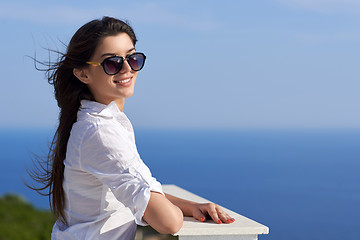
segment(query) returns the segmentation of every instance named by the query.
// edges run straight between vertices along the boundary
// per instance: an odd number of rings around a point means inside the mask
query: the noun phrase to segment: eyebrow
[[[101,59],[102,58],[106,56],[114,56],[117,54],[113,53],[105,53],[101,55]],[[126,52],[129,53],[135,50],[135,47],[130,49]]]

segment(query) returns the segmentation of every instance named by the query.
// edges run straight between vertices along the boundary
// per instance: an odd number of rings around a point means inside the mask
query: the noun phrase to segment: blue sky
[[[125,111],[136,127],[153,128],[234,128],[242,129],[265,128],[360,128],[359,95],[360,17],[360,2],[356,0],[283,0],[243,1],[137,1],[33,1],[0,1],[1,52],[0,127],[54,127],[57,121],[58,111],[51,87],[47,83],[43,73],[35,70],[32,60],[24,56],[37,54],[38,60],[46,60],[48,52],[42,48],[65,50],[60,41],[67,43],[75,31],[87,21],[107,15],[129,20],[139,39],[137,49],[147,54],[147,64],[139,75],[134,96],[126,101]]]

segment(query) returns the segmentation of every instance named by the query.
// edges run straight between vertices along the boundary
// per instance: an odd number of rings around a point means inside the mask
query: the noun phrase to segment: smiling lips
[[[117,84],[124,86],[128,86],[131,85],[131,78],[132,77],[121,80],[115,80],[113,81],[116,85]]]

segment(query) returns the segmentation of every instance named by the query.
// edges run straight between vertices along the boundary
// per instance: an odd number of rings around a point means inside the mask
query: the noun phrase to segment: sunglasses
[[[86,62],[86,63],[91,65],[100,66],[100,65],[103,67],[104,71],[107,75],[114,75],[120,72],[123,66],[125,59],[133,71],[140,71],[143,67],[145,62],[146,56],[142,53],[138,52],[134,52],[136,53],[131,54],[125,58],[124,58],[120,56],[112,56],[104,59],[101,63],[97,62]]]

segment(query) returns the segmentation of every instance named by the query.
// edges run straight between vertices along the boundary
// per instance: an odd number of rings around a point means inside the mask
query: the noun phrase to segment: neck
[[[123,98],[124,99],[119,99],[114,101],[121,112],[123,112],[124,105],[125,103],[125,99]]]

